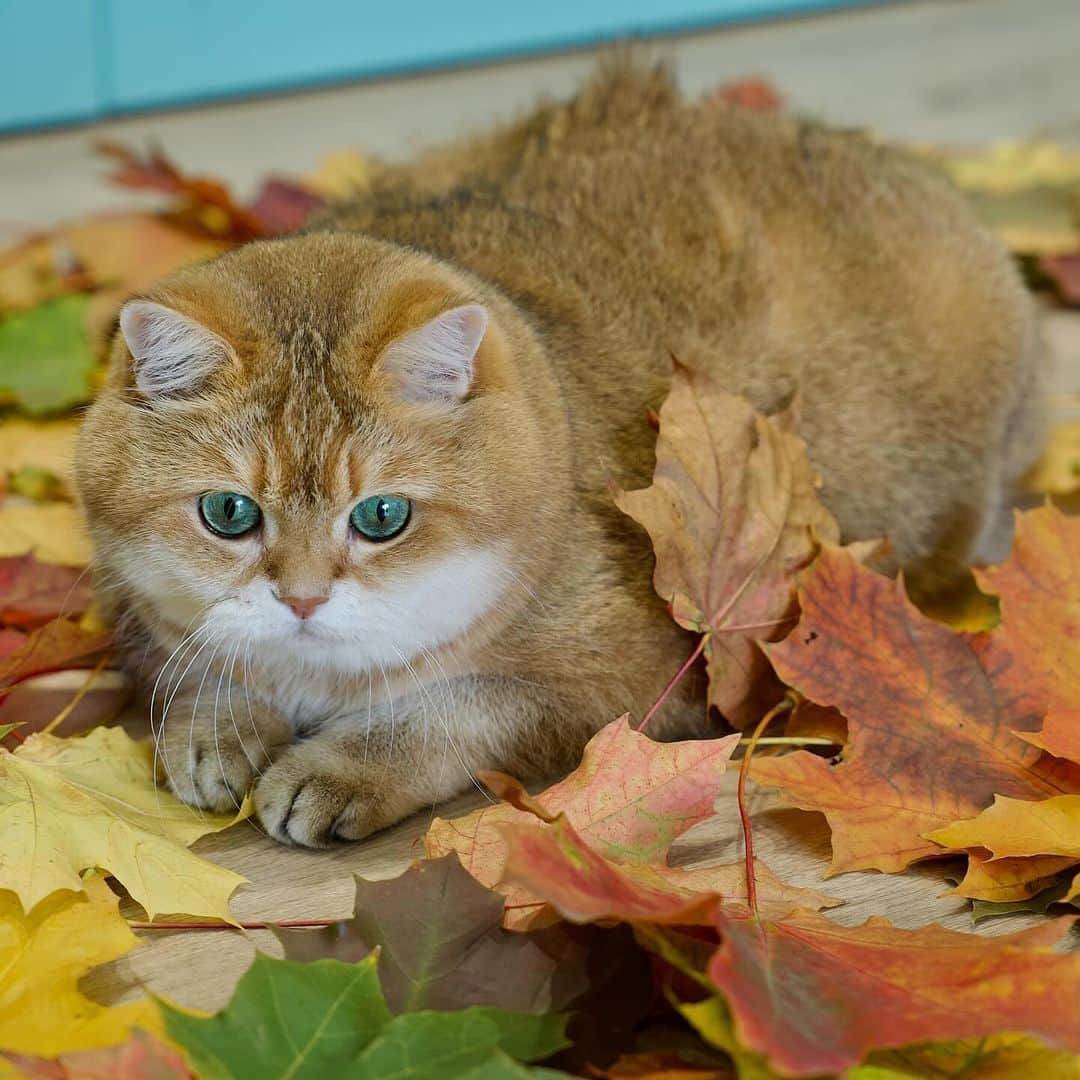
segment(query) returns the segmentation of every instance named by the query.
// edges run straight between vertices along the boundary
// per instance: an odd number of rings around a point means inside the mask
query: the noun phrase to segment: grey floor
[[[696,94],[729,79],[753,73],[768,76],[800,111],[846,126],[865,126],[902,139],[968,144],[1047,133],[1080,141],[1080,0],[926,0],[702,33],[654,42],[655,52],[672,60],[686,92]],[[267,171],[304,172],[328,150],[351,145],[376,155],[396,157],[425,142],[452,136],[522,110],[538,96],[569,93],[593,64],[591,54],[576,53],[133,118],[72,130],[0,139],[0,234],[119,205],[131,206],[131,194],[111,190],[99,180],[103,165],[89,153],[92,138],[109,137],[139,144],[155,138],[187,169],[213,172],[244,193]]]

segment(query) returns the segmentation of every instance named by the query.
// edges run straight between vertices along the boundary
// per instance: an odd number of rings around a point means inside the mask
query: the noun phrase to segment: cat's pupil
[[[377,505],[376,510],[376,515],[380,523],[384,522],[389,514],[390,510],[389,504],[384,500],[380,500]]]
[[[229,497],[225,499],[224,512],[226,519],[230,521],[234,518],[236,510],[236,503],[235,499]]]

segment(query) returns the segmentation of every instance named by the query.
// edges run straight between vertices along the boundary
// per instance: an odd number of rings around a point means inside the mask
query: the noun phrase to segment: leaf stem
[[[89,672],[88,676],[68,704],[41,730],[41,734],[49,734],[61,725],[71,714],[90,689],[102,672],[111,658],[110,653],[105,653],[93,669]]]
[[[187,922],[161,922],[129,921],[127,925],[134,930],[260,930],[276,928],[305,928],[333,926],[345,920],[343,916],[339,918],[244,922],[236,923],[191,921]]]
[[[689,669],[702,653],[706,644],[708,635],[702,635],[697,645],[693,651],[668,683],[657,699],[649,709],[636,729],[639,732],[643,732],[653,716],[657,713],[676,686]]]
[[[754,745],[759,746],[773,745],[780,746],[817,746],[824,747],[839,746],[843,744],[836,740],[827,738],[813,737],[777,736],[773,737],[764,737],[757,739]],[[739,745],[748,745],[751,741],[751,737],[745,737],[740,739]]]
[[[745,792],[746,781],[749,773],[750,760],[762,734],[775,717],[793,708],[794,702],[789,695],[767,712],[758,723],[748,741],[745,753],[740,765],[737,793],[737,802],[744,842],[747,901],[751,912],[756,918],[758,912],[752,831],[750,816],[746,805]]]

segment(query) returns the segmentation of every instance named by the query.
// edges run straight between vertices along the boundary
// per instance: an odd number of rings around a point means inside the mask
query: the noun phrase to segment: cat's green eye
[[[411,504],[408,499],[391,495],[376,495],[363,500],[355,506],[350,515],[350,521],[354,529],[365,538],[375,542],[388,540],[400,533],[408,524],[411,514]]]
[[[203,522],[210,531],[225,538],[238,538],[257,528],[261,521],[261,512],[257,503],[246,496],[233,492],[211,492],[202,496],[199,501],[199,511]]]

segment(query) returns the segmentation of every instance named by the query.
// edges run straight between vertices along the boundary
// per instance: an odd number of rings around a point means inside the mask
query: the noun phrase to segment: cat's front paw
[[[260,778],[255,789],[255,805],[257,816],[270,835],[284,843],[316,848],[327,848],[341,841],[358,840],[381,828],[393,823],[408,812],[407,807],[395,813],[382,796],[390,781],[387,770],[378,764],[366,767],[358,761],[343,760],[328,747],[321,746],[318,738],[291,746]]]
[[[271,763],[276,746],[243,744],[237,737],[196,725],[191,729],[167,731],[159,746],[158,760],[175,795],[183,801],[198,808],[218,812],[237,811],[256,779]]]

